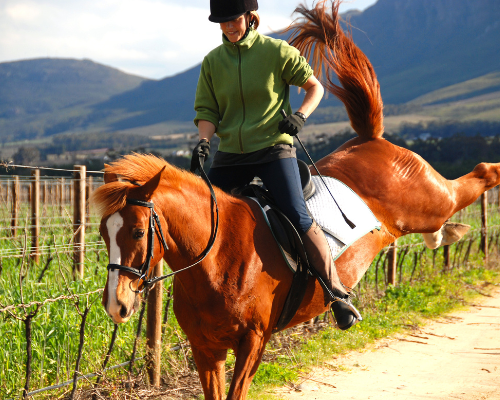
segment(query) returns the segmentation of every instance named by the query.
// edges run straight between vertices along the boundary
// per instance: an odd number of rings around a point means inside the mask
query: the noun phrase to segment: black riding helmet
[[[258,4],[257,0],[210,0],[210,8],[211,14],[208,19],[212,22],[219,23],[231,21],[239,17],[249,11],[253,11],[258,9]]]

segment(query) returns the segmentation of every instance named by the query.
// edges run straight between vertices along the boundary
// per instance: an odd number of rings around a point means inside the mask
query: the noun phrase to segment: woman
[[[209,20],[219,24],[223,34],[223,44],[211,51],[203,60],[196,94],[195,105],[196,116],[194,120],[199,132],[199,142],[193,152],[191,167],[192,172],[199,166],[199,156],[208,157],[210,140],[216,133],[220,138],[220,144],[208,175],[213,184],[228,192],[235,188],[247,185],[256,175],[260,178],[273,197],[277,205],[291,221],[301,235],[312,266],[316,269],[336,297],[347,300],[331,303],[339,328],[347,329],[357,321],[345,290],[338,277],[326,239],[321,229],[308,215],[302,192],[293,138],[302,128],[307,118],[317,107],[324,93],[323,87],[313,74],[311,67],[295,48],[282,41],[259,34],[257,30],[260,20],[256,11],[258,7],[257,0],[210,0],[211,13]],[[289,100],[289,85],[299,86],[305,90],[305,97],[297,112],[292,115]],[[280,112],[283,108],[289,115],[283,120]],[[327,295],[325,301],[339,300]]]

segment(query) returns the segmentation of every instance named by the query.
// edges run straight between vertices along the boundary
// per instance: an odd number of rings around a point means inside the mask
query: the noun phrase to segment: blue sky
[[[149,78],[158,79],[173,75],[189,68],[200,62],[205,54],[221,43],[221,34],[218,25],[208,22],[209,0],[186,0],[182,1],[160,0],[0,0],[0,62],[4,62],[43,57],[89,59],[134,74]],[[259,0],[260,32],[265,33],[285,27],[293,20],[292,12],[302,0]],[[363,10],[374,4],[377,0],[350,0],[341,5],[341,13],[350,9]],[[307,0],[309,6],[312,0]]]

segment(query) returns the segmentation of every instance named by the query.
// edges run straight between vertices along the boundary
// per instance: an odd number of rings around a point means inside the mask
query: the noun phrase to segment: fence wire
[[[96,372],[85,374],[80,372],[86,335],[90,335],[88,317],[98,298],[103,291],[102,287],[80,293],[72,293],[73,289],[69,285],[59,263],[60,278],[64,281],[61,285],[66,293],[51,297],[14,304],[3,304],[0,300],[0,312],[5,324],[11,319],[23,322],[26,345],[25,350],[25,384],[21,394],[24,398],[49,390],[53,390],[73,384],[73,388],[70,397],[74,398],[78,380],[102,377],[104,372],[129,365],[131,370],[134,363],[144,358],[136,356],[136,346],[142,333],[141,325],[144,312],[144,303],[138,320],[135,334],[134,349],[127,355],[131,359],[111,367],[106,367],[114,347],[117,334],[117,325],[109,339],[110,347]],[[31,178],[14,179],[9,177],[4,179],[0,178],[0,198],[12,206],[0,208],[0,278],[5,267],[4,263],[17,261],[17,265],[11,268],[14,272],[17,267],[20,284],[20,299],[24,299],[22,290],[23,282],[33,265],[27,261],[36,252],[42,259],[40,264],[46,264],[39,277],[42,277],[52,260],[63,255],[73,255],[75,251],[84,251],[88,266],[94,263],[96,271],[99,266],[100,252],[106,250],[96,228],[100,224],[88,209],[88,220],[82,224],[86,231],[85,245],[74,244],[74,232],[75,227],[72,221],[72,201],[75,195],[71,192],[74,182],[68,178],[55,177],[43,179],[46,188],[40,197],[44,199],[41,209],[43,213],[39,217],[43,223],[38,238],[42,242],[35,248],[31,245],[33,238],[31,232],[36,226],[30,223],[31,185],[36,181]],[[44,313],[50,316],[50,306],[64,302],[71,305],[80,319],[78,326],[74,326],[78,347],[72,370],[73,378],[64,382],[30,391],[32,383],[32,352],[34,321]],[[487,252],[499,251],[499,242],[500,230],[498,190],[495,191],[487,208],[492,217],[487,231],[480,225],[481,211],[472,206],[456,214],[457,221],[475,224],[465,237],[454,245],[454,250],[448,268],[456,268],[467,263],[474,244],[481,240],[487,240]],[[374,260],[370,269],[374,279],[376,290],[389,284],[388,267],[390,253],[393,249],[397,251],[395,263],[399,274],[399,283],[403,282],[403,269],[408,269],[406,279],[412,280],[423,263],[432,260],[433,266],[437,263],[437,250],[427,250],[423,241],[411,241],[384,248]],[[164,328],[168,320],[168,313],[171,296],[171,288],[167,292],[167,305],[163,322]],[[92,191],[103,181],[93,180],[87,190]],[[89,253],[95,253],[96,261],[88,259]],[[14,184],[20,184],[16,194],[14,190]],[[99,170],[90,173],[103,174]],[[76,169],[65,172],[80,172]],[[363,279],[359,284],[362,291]],[[15,278],[7,282],[14,283]],[[19,203],[14,202],[16,196]]]

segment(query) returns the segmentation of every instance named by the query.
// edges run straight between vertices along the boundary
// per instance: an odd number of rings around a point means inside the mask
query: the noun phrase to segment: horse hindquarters
[[[456,205],[453,214],[471,204],[484,192],[500,184],[500,163],[480,163],[470,173],[452,181],[453,185],[455,200]]]

